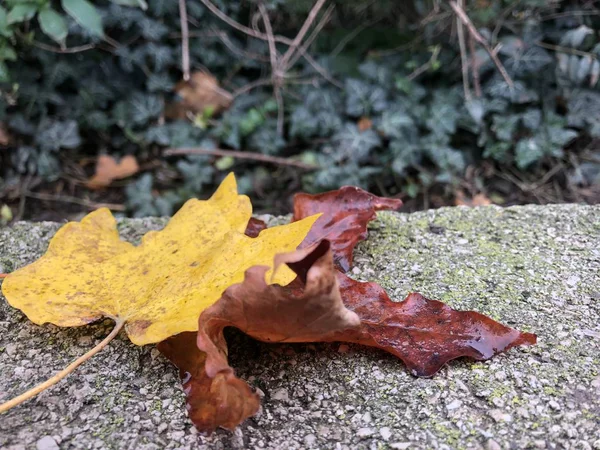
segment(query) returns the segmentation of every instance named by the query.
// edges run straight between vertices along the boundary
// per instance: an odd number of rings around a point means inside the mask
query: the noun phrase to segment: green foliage
[[[378,2],[366,8],[363,2],[339,2],[330,24],[322,30],[309,52],[343,88],[327,81],[302,58],[287,74],[284,90],[285,134],[277,134],[278,108],[270,85],[238,95],[230,109],[218,114],[210,107],[185,121],[163,121],[164,106],[174,101],[173,88],[181,77],[178,2],[162,0],[6,0],[0,7],[0,119],[13,137],[9,151],[0,153],[0,186],[13,185],[24,175],[34,175],[48,181],[56,180],[73,162],[101,153],[134,154],[140,163],[154,163],[125,189],[128,207],[134,215],[168,214],[186,199],[210,191],[227,170],[241,171],[240,189],[253,190],[283,183],[312,192],[352,184],[393,195],[402,191],[412,196],[433,186],[456,187],[468,167],[486,162],[500,169],[509,167],[538,174],[559,158],[569,165],[564,149],[576,141],[600,137],[600,45],[598,16],[577,14],[567,4],[553,9],[541,1],[493,2],[482,8],[468,2],[469,14],[484,36],[499,45],[498,55],[515,84],[511,90],[482,47],[475,52],[483,96],[464,101],[458,44],[451,37],[452,16],[420,26],[431,11],[429,2],[409,2],[401,9],[393,2]],[[187,2],[192,33],[191,60],[193,70],[209,69],[230,92],[270,75],[268,44],[233,30],[197,2]],[[160,157],[165,147],[229,148],[300,159],[320,166],[321,170],[297,174],[283,167],[273,172],[261,162],[204,156]],[[276,32],[292,37],[298,30],[313,2],[268,1]],[[255,10],[252,2],[216,2],[221,10],[243,24],[251,23]],[[600,179],[597,149],[582,166],[571,172],[575,184]],[[339,54],[332,53],[344,37],[367,18],[378,23],[360,32]],[[511,4],[513,8],[509,27],[494,22]],[[273,194],[264,198],[264,205],[280,204],[281,199]],[[59,51],[83,46],[93,47],[73,54]],[[414,33],[397,26],[400,15]],[[551,20],[538,20],[549,13],[561,13]],[[403,50],[381,53],[400,46]]]

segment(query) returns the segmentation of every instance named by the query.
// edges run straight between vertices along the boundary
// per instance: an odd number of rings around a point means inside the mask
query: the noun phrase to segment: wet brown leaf
[[[402,205],[402,200],[396,199],[379,197],[356,187],[346,186],[336,190],[314,195],[302,193],[294,195],[294,207],[293,222],[317,213],[323,214],[313,226],[301,247],[311,245],[322,239],[326,239],[330,241],[336,265],[344,272],[351,267],[353,259],[353,251],[356,245],[367,237],[367,224],[376,217],[376,211],[387,210],[398,210]]]
[[[382,287],[372,282],[366,283],[358,282],[339,272],[338,277],[342,298],[346,307],[356,313],[362,322],[360,330],[345,333],[337,337],[342,340],[380,348],[391,353],[401,359],[414,376],[432,376],[448,361],[462,357],[469,357],[476,360],[484,360],[513,347],[521,345],[532,345],[537,342],[534,334],[521,332],[501,324],[482,314],[471,311],[457,311],[439,301],[428,299],[418,293],[410,293],[402,302],[393,302]]]
[[[256,397],[251,391],[240,387],[241,380],[237,379],[227,361],[227,346],[223,333],[225,327],[234,326],[258,340],[269,342],[310,342],[331,340],[335,335],[343,330],[357,328],[359,324],[357,316],[345,308],[340,297],[332,255],[327,240],[311,247],[277,256],[275,262],[276,267],[286,263],[299,276],[289,286],[268,285],[264,279],[269,267],[255,266],[246,271],[244,281],[227,289],[219,300],[200,315],[196,349],[186,337],[175,337],[175,344],[162,345],[158,348],[183,371],[190,417],[201,431],[210,432],[218,426],[231,428],[254,413]],[[209,380],[219,380],[217,392],[218,400],[214,399],[212,392],[216,387]],[[199,349],[206,353],[206,361],[197,353]],[[194,376],[188,368],[196,369]],[[201,370],[204,363],[206,372]]]

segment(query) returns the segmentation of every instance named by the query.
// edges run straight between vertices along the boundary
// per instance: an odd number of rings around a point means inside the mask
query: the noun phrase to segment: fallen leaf
[[[351,265],[354,247],[358,241],[365,238],[367,224],[376,217],[375,210],[398,208],[402,203],[398,200],[380,198],[359,189],[346,187],[339,190],[318,195],[298,194],[294,199],[294,221],[316,212],[323,213],[311,230],[302,245],[309,243],[321,234],[331,241],[339,272],[337,276],[343,301],[347,308],[357,313],[361,321],[361,330],[338,335],[336,340],[353,342],[384,349],[403,360],[412,373],[419,376],[431,376],[449,360],[464,356],[476,359],[487,359],[516,345],[533,345],[536,341],[535,335],[514,330],[476,312],[454,310],[441,302],[428,299],[417,293],[409,294],[403,302],[393,302],[382,287],[375,283],[362,283],[347,277],[344,273]]]
[[[367,224],[376,217],[376,211],[387,210],[398,210],[402,205],[402,201],[398,199],[385,198],[376,196],[356,187],[346,186],[336,190],[314,195],[302,193],[294,195],[293,205],[294,209],[293,222],[317,213],[323,214],[316,222],[301,246],[309,246],[322,239],[326,239],[330,241],[336,264],[344,273],[351,267],[353,260],[353,251],[356,245],[367,237]]]
[[[86,183],[87,187],[94,190],[104,188],[108,186],[115,180],[126,178],[135,174],[139,171],[139,167],[137,161],[134,156],[130,155],[125,156],[117,163],[113,157],[108,155],[102,155],[98,157],[94,176],[89,179]]]
[[[257,237],[260,233],[262,231],[268,227],[265,222],[261,220],[251,217],[245,230],[245,234],[250,237]]]
[[[229,108],[233,100],[232,95],[228,92],[220,87],[217,79],[213,76],[203,72],[194,72],[188,81],[182,80],[175,86],[174,90],[176,94],[177,100],[166,106],[165,113],[165,117],[172,120],[188,118],[188,114],[201,114],[208,110],[211,110],[211,116]]]
[[[243,381],[238,378],[231,372],[219,374],[212,378],[208,376],[205,369],[206,353],[199,350],[196,344],[198,334],[194,332],[184,332],[159,343],[157,347],[173,364],[179,368],[183,389],[186,395],[186,408],[190,419],[198,429],[204,432],[210,432],[220,427],[232,430],[239,424],[256,413],[260,405],[259,396]]]
[[[2,292],[11,305],[23,311],[37,325],[49,322],[59,326],[79,326],[107,316],[124,323],[131,341],[138,345],[158,342],[178,333],[197,330],[199,313],[217,300],[226,288],[243,280],[246,269],[258,265],[271,266],[275,254],[294,250],[304,238],[317,217],[312,217],[300,222],[266,229],[256,239],[243,235],[252,213],[249,198],[238,194],[234,175],[230,174],[211,198],[205,201],[192,199],[183,206],[162,231],[147,233],[138,247],[120,240],[114,218],[108,209],[100,209],[86,216],[80,223],[72,222],[62,227],[51,240],[47,253],[37,261],[10,274],[3,282]],[[296,278],[291,270],[283,268],[273,281],[285,285]]]
[[[7,128],[5,123],[0,121],[0,146],[7,146],[11,143],[12,139],[12,135],[9,132]]]
[[[483,206],[487,206],[493,204],[493,203],[485,194],[481,193],[477,194],[472,198],[468,198],[463,191],[459,189],[455,194],[455,202],[454,202],[456,206],[467,206],[472,207]]]
[[[243,282],[229,287],[215,304],[204,310],[199,319],[197,342],[197,348],[191,345],[189,336],[176,336],[170,340],[179,340],[176,344],[159,345],[159,349],[184,371],[187,401],[191,419],[200,430],[209,432],[219,426],[231,429],[257,410],[257,396],[242,388],[227,361],[227,346],[223,333],[224,328],[231,326],[238,328],[256,339],[267,342],[312,342],[329,340],[342,330],[355,329],[360,325],[357,316],[345,308],[340,297],[330,246],[327,240],[304,249],[276,256],[275,268],[287,264],[298,275],[295,281],[284,287],[276,284],[268,285],[264,280],[269,267],[256,266],[247,270]],[[206,374],[210,379],[219,380],[218,401],[208,391],[214,387],[206,380]],[[198,367],[205,363],[206,372],[197,371],[195,376],[185,374],[187,367]],[[192,355],[193,362],[178,361],[181,354]]]
[[[513,347],[521,345],[532,345],[536,343],[536,335],[529,333],[524,333],[503,325],[479,313],[471,311],[457,311],[439,301],[428,299],[417,293],[410,293],[402,302],[393,302],[382,287],[372,282],[365,283],[356,281],[339,272],[338,278],[342,298],[346,307],[356,313],[361,321],[360,331],[345,332],[336,339],[380,348],[400,358],[406,365],[413,375],[429,377],[435,374],[448,361],[465,356],[477,360],[484,360]]]
[[[363,132],[368,130],[372,128],[373,122],[372,124],[372,120],[367,117],[361,117],[358,122],[357,126],[360,132]]]

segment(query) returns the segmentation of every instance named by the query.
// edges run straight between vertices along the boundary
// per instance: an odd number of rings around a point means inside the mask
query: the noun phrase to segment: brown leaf
[[[336,190],[314,195],[302,193],[294,195],[294,209],[293,222],[314,214],[323,213],[312,228],[301,247],[311,245],[322,239],[326,239],[330,241],[336,265],[344,272],[351,267],[353,259],[353,251],[356,245],[367,237],[367,224],[376,217],[375,211],[388,210],[398,210],[402,205],[402,201],[398,199],[385,198],[376,196],[356,187],[346,186]]]
[[[342,274],[351,266],[353,249],[358,241],[366,238],[366,227],[369,221],[374,219],[376,210],[398,208],[402,203],[398,200],[380,198],[359,189],[346,187],[339,190],[315,196],[299,193],[294,199],[294,220],[319,212],[325,213],[316,222],[302,245],[321,235],[331,240],[334,251],[340,262],[337,275],[343,302],[347,308],[357,313],[361,321],[361,329],[339,334],[334,340],[348,341],[381,348],[402,359],[415,376],[431,376],[450,360],[464,356],[476,359],[487,359],[516,345],[533,345],[536,340],[535,335],[518,331],[505,326],[479,313],[456,311],[439,301],[428,299],[417,293],[409,294],[403,302],[392,302],[383,288],[375,283],[361,283]],[[347,248],[344,243],[351,243]]]
[[[363,132],[372,128],[373,122],[372,124],[372,120],[367,117],[361,117],[358,122],[357,126],[360,132]]]
[[[493,203],[485,194],[481,193],[477,194],[472,198],[468,198],[462,190],[457,190],[455,194],[455,206],[468,206],[472,207],[481,206],[487,206],[493,204]]]
[[[198,347],[208,353],[206,369],[209,376],[214,376],[218,373],[231,371],[226,358],[226,343],[223,336],[223,328],[233,326],[259,340],[267,342],[307,342],[324,341],[341,330],[359,327],[358,317],[343,306],[338,288],[329,241],[323,241],[310,247],[285,254],[276,255],[275,268],[285,263],[299,276],[290,286],[269,285],[264,281],[268,267],[258,266],[247,269],[243,283],[233,285],[224,292],[220,300],[202,312],[199,320]]]
[[[260,233],[262,231],[267,228],[266,223],[262,220],[251,217],[249,221],[246,229],[245,234],[250,237],[257,237]]]
[[[233,326],[255,338],[267,342],[310,342],[331,340],[335,334],[344,330],[358,327],[359,321],[356,315],[344,308],[339,292],[329,243],[324,241],[311,247],[276,256],[275,266],[286,263],[299,276],[289,286],[269,285],[264,280],[268,267],[256,266],[246,270],[244,282],[230,286],[218,301],[200,314],[197,347],[183,334],[158,346],[182,371],[190,416],[200,431],[209,432],[218,427],[232,428],[255,412],[256,396],[250,390],[241,388],[242,381],[236,378],[227,361],[227,345],[222,331],[226,327]],[[206,354],[206,362],[196,353]],[[210,379],[219,381],[216,387],[214,381],[210,384]],[[213,399],[213,395],[219,395],[219,400]]]
[[[232,372],[217,374],[213,379],[208,376],[205,369],[206,353],[199,350],[196,344],[197,332],[184,332],[159,343],[157,347],[171,362],[179,368],[181,380],[187,401],[186,407],[190,418],[195,425],[201,430],[209,432],[221,427],[232,430],[240,423],[257,412],[260,404],[259,397],[245,382],[234,376]]]
[[[4,122],[0,122],[0,146],[7,146],[11,143],[12,137],[7,128],[5,123]]]
[[[232,95],[228,92],[220,87],[217,79],[213,76],[203,72],[194,72],[188,81],[182,80],[175,86],[174,90],[177,95],[178,100],[169,104],[165,109],[165,118],[174,120],[179,119],[184,119],[188,117],[188,113],[195,114],[203,113],[206,109],[212,109],[212,114],[217,114],[229,108],[233,99]]]
[[[343,301],[346,307],[356,313],[361,321],[361,328],[357,331],[343,332],[337,339],[380,348],[393,354],[404,362],[414,376],[432,376],[448,361],[465,356],[478,360],[488,359],[497,354],[518,345],[532,345],[536,343],[536,335],[529,333],[523,333],[503,325],[479,313],[471,311],[456,311],[439,301],[428,299],[417,293],[411,293],[401,302],[393,302],[382,287],[373,282],[363,283],[354,280],[338,272],[338,280]]]
[[[139,167],[137,161],[134,156],[130,155],[124,156],[118,164],[112,156],[106,155],[102,155],[98,157],[95,171],[95,175],[87,181],[86,186],[91,189],[100,189],[109,186],[113,180],[122,179],[133,175],[139,171]]]

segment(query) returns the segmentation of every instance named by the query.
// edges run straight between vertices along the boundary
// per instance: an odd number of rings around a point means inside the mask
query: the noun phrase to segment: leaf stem
[[[71,373],[78,367],[104,348],[115,338],[123,327],[125,322],[122,320],[116,320],[115,326],[109,335],[101,342],[93,348],[73,362],[68,366],[44,382],[38,385],[26,392],[0,405],[0,414],[5,412],[14,407],[28,400],[57,383],[68,376]]]
[[[9,274],[4,273],[0,273],[0,279],[6,278]]]

